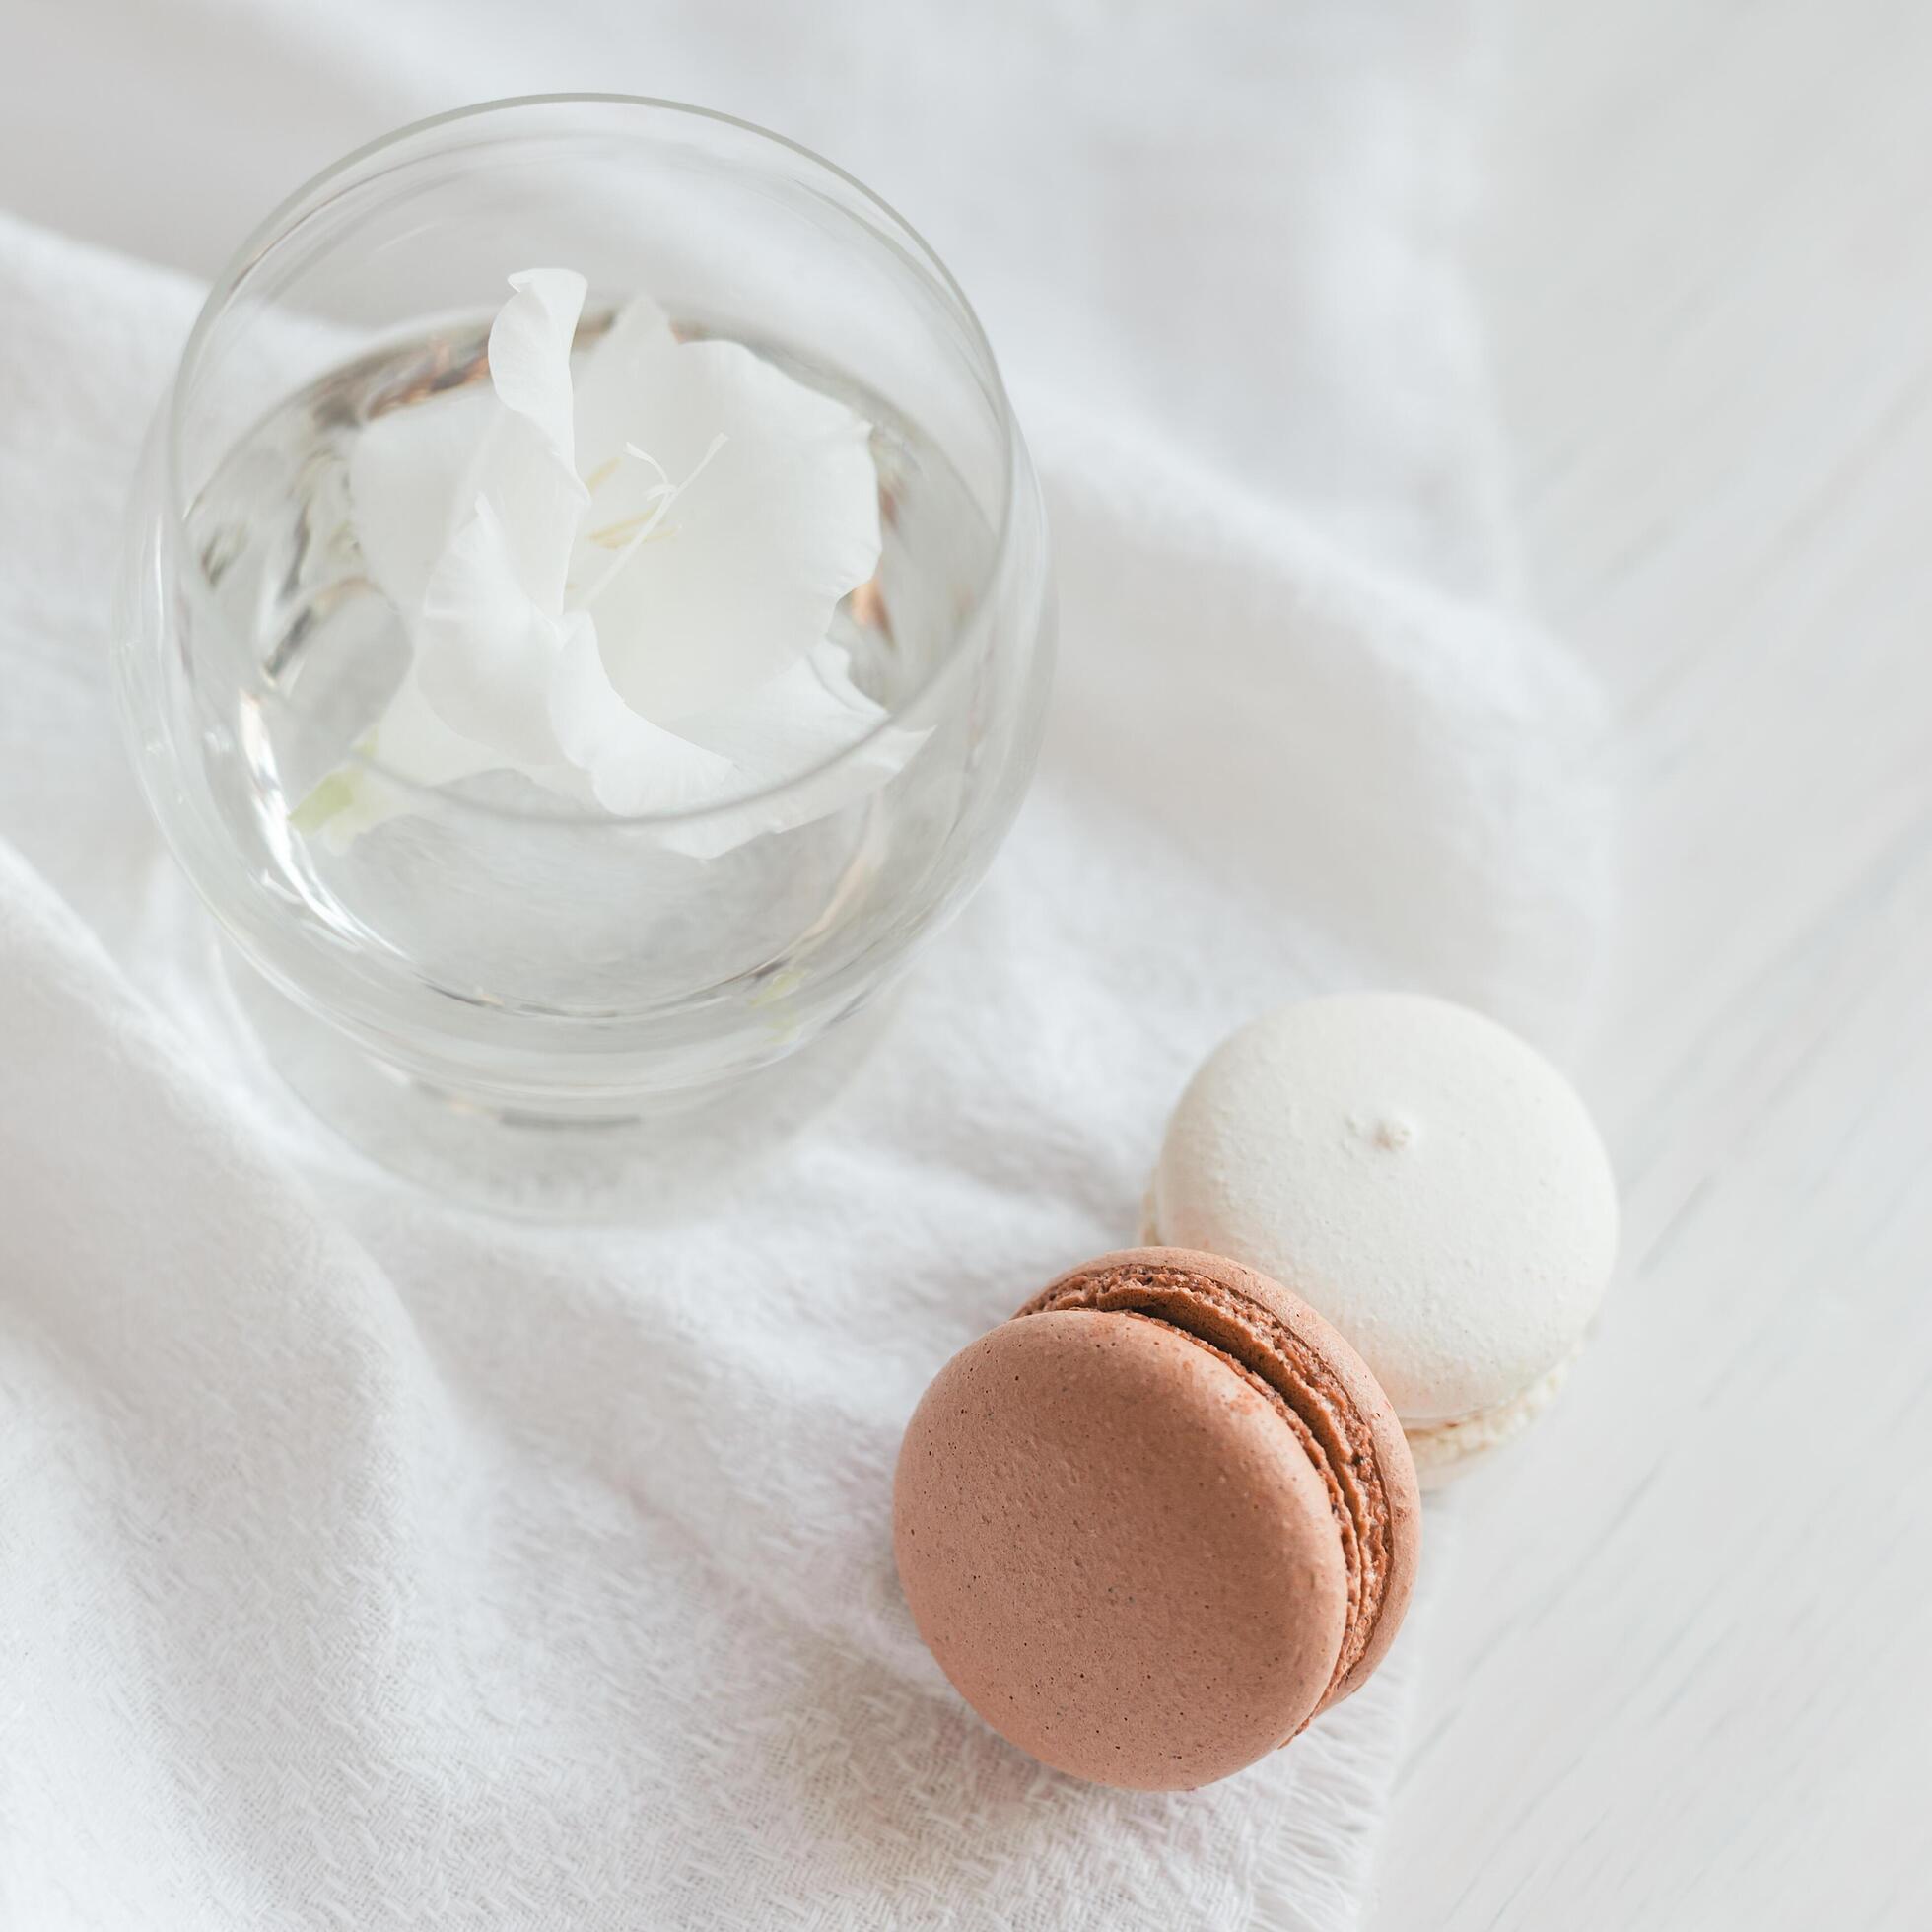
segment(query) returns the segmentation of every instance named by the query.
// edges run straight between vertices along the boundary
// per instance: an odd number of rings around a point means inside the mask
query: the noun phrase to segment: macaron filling
[[[1393,1559],[1393,1529],[1387,1488],[1375,1455],[1371,1425],[1318,1350],[1296,1336],[1274,1312],[1231,1287],[1176,1266],[1130,1261],[1086,1273],[1046,1291],[1019,1311],[1019,1317],[1052,1311],[1114,1313],[1157,1322],[1214,1354],[1276,1407],[1325,1483],[1344,1552],[1347,1581],[1347,1611],[1342,1643],[1321,1709],[1336,1700],[1351,1671],[1366,1653],[1382,1610]]]
[[[1492,1407],[1451,1418],[1403,1425],[1423,1486],[1436,1486],[1468,1464],[1518,1436],[1545,1412],[1567,1378],[1583,1350],[1579,1343],[1552,1367],[1519,1393]]]

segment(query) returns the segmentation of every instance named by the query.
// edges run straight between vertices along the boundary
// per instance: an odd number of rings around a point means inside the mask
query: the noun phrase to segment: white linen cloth
[[[1474,1000],[1558,1045],[1579,1014],[1600,931],[1603,830],[1590,692],[1556,648],[1512,610],[1477,342],[1457,265],[1470,62],[1461,8],[1411,0],[1209,6],[641,4],[14,0],[0,43],[0,193],[31,219],[0,218],[0,1923],[26,1931],[337,1927],[1334,1928],[1356,1924],[1425,1614],[1371,1688],[1273,1760],[1204,1794],[1138,1797],[1075,1785],[1009,1751],[962,1708],[915,1640],[890,1569],[888,1478],[901,1424],[937,1363],[1065,1265],[1127,1239],[1169,1102],[1219,1033],[1277,1000],[1353,982],[1421,986]],[[499,1226],[371,1174],[229,1058],[170,946],[183,894],[125,775],[106,693],[108,603],[126,475],[199,297],[194,281],[71,237],[207,271],[266,203],[354,140],[463,98],[560,85],[692,97],[780,126],[848,164],[908,211],[979,297],[1048,483],[1061,566],[1064,666],[1041,781],[988,886],[924,966],[880,1054],[805,1139],[686,1225],[597,1234]]]

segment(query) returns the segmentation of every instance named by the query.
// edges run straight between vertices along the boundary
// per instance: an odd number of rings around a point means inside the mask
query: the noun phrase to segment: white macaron
[[[1597,1312],[1614,1267],[1619,1222],[1614,1177],[1601,1139],[1577,1092],[1543,1057],[1495,1021],[1443,1000],[1411,994],[1353,993],[1298,1002],[1258,1020],[1227,1039],[1198,1071],[1171,1118],[1148,1199],[1147,1240],[1222,1254],[1276,1279],[1325,1314],[1363,1355],[1403,1420],[1424,1485],[1438,1484],[1524,1428],[1555,1394]]]

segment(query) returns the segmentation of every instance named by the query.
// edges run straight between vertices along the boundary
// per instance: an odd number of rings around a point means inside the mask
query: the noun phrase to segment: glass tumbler
[[[116,647],[122,720],[151,809],[215,922],[233,1001],[291,1087],[355,1145],[392,1169],[511,1212],[595,1219],[654,1213],[787,1133],[836,1087],[870,1031],[863,1016],[981,877],[1018,806],[1037,752],[1052,655],[1051,583],[1038,488],[984,333],[944,266],[892,209],[827,162],[744,122],[664,102],[583,96],[508,101],[423,121],[353,155],[295,193],[247,242],[210,293],[149,440],[135,491]],[[730,337],[870,422],[884,543],[878,572],[834,616],[855,681],[916,748],[874,783],[823,766],[693,812],[616,817],[497,773],[409,794],[407,809],[343,843],[303,809],[328,776],[368,758],[369,729],[410,663],[404,621],[373,583],[354,524],[350,453],[366,426],[389,410],[438,406],[488,377],[488,329],[514,272],[543,265],[581,270],[589,286],[575,345],[586,354],[629,295],[648,291],[683,337]],[[831,762],[866,760],[868,738]]]

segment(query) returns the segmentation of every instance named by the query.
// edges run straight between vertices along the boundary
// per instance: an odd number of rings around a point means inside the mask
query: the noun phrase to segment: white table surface
[[[1539,1438],[1460,1493],[1451,1582],[1431,1635],[1426,1685],[1384,1853],[1378,1931],[1932,1927],[1932,9],[1910,0],[1622,0],[1614,7],[1509,0],[1486,285],[1532,570],[1542,607],[1599,665],[1615,702],[1614,757],[1630,800],[1623,956],[1609,962],[1608,1024],[1580,1075],[1604,1122],[1626,1195],[1626,1259],[1598,1342]]]

